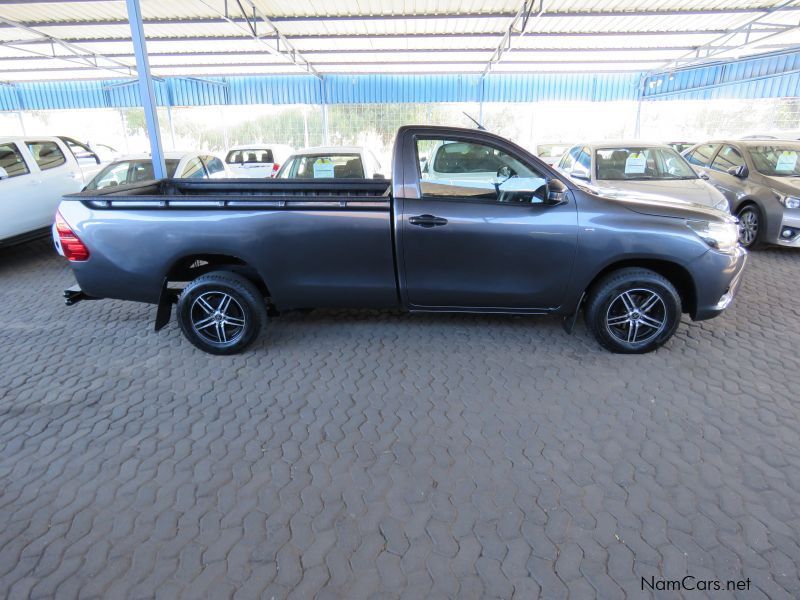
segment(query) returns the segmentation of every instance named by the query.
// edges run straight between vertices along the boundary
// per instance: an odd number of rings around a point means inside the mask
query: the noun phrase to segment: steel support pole
[[[641,113],[646,77],[642,75],[638,86],[637,103],[636,108],[634,130],[634,138],[639,140],[641,133]]]
[[[153,165],[153,171],[155,179],[161,179],[166,177],[163,148],[161,140],[155,96],[144,34],[142,14],[139,0],[126,0],[128,16],[136,60],[137,72],[141,101],[143,106],[151,149],[151,157]]]
[[[329,140],[328,117],[328,107],[326,103],[323,103],[322,108],[322,121],[323,145],[327,146],[330,144]]]
[[[16,111],[22,135],[24,136],[28,135],[26,133],[24,122],[23,115],[21,110],[17,110],[19,111]]]
[[[326,87],[326,82],[321,76],[319,83],[321,90],[321,100],[322,104],[321,109],[322,123],[323,145],[327,146],[330,144],[329,139],[328,116],[328,109]]]

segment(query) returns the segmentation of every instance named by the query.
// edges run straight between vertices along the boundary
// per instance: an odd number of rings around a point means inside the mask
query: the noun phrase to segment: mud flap
[[[585,291],[581,296],[575,310],[572,314],[562,317],[562,326],[566,333],[571,334],[573,331],[582,305],[586,295]]]
[[[167,286],[167,281],[165,280],[163,285],[158,304],[155,322],[154,331],[158,332],[168,324],[171,318],[172,306],[177,300],[177,294],[174,290],[170,290]]]

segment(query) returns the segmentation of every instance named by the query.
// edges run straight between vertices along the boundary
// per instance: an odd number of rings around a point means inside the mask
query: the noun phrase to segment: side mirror
[[[554,179],[549,179],[546,185],[546,205],[555,206],[565,203],[567,199],[566,197],[568,189],[564,183],[559,179],[552,178]]]
[[[2,167],[0,167],[0,180],[2,180],[8,178],[8,174],[6,170]]]
[[[571,178],[578,179],[585,181],[590,181],[590,175],[588,171],[581,169],[574,169],[570,174]]]
[[[743,164],[743,165],[736,166],[729,168],[726,172],[731,175],[741,179],[744,179],[748,177],[749,173],[747,166]]]

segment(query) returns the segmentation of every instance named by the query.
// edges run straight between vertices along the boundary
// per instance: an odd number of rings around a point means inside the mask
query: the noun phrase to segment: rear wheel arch
[[[651,270],[668,280],[677,290],[681,300],[682,312],[687,313],[694,319],[697,307],[697,296],[695,282],[688,270],[680,264],[668,260],[656,259],[627,259],[611,263],[598,272],[585,288],[584,293],[589,296],[598,283],[611,273],[627,268],[639,268]]]
[[[244,260],[236,256],[213,253],[196,253],[181,257],[172,263],[165,276],[165,284],[172,282],[188,282],[208,273],[216,271],[228,271],[236,273],[244,277],[253,283],[266,298],[270,296],[269,289],[258,271]]]

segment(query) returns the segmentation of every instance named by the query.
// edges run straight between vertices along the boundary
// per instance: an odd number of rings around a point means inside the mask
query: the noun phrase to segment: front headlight
[[[732,252],[736,249],[738,242],[738,225],[734,222],[687,221],[687,226],[710,246],[723,252]]]
[[[714,207],[715,209],[723,211],[730,214],[730,210],[729,205],[727,199],[724,198],[718,202]]]
[[[800,198],[792,196],[781,196],[779,199],[782,204],[787,208],[791,209],[795,209],[800,208]]]

